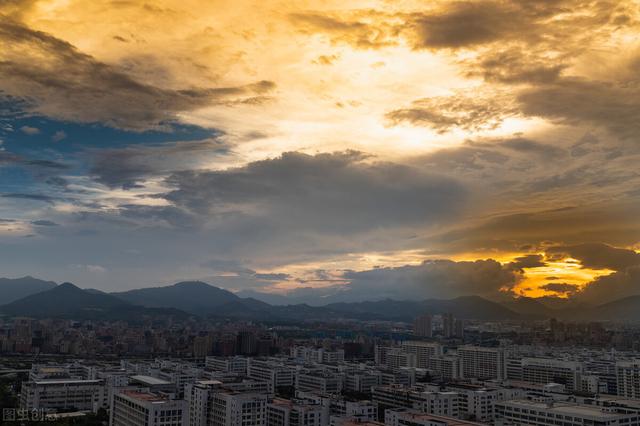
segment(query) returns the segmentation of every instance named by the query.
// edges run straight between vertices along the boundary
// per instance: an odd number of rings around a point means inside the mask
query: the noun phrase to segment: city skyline
[[[476,295],[495,301],[520,296],[554,296],[594,304],[640,294],[640,200],[637,171],[640,86],[638,82],[640,9],[636,1],[536,0],[401,2],[372,1],[228,2],[203,1],[107,2],[12,0],[0,5],[0,277],[30,276],[111,292],[167,285],[186,280],[202,280],[237,293],[263,292],[320,298],[347,293],[352,300],[419,300]]]

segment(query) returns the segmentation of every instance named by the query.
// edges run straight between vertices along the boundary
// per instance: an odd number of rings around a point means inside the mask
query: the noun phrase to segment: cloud
[[[490,130],[499,127],[507,117],[516,115],[518,111],[509,97],[494,95],[489,99],[484,97],[476,90],[473,94],[466,94],[462,93],[450,96],[427,98],[414,101],[410,107],[393,110],[386,114],[386,118],[394,124],[404,122],[431,127],[439,133],[444,133],[456,128],[468,131]]]
[[[31,136],[36,135],[40,133],[40,131],[38,128],[24,125],[26,126],[23,126],[19,129],[25,134]]]
[[[604,127],[610,130],[621,137],[635,139],[640,129],[640,86],[635,82],[611,82],[588,80],[580,78],[564,78],[552,84],[536,86],[523,91],[517,96],[522,112],[527,115],[547,118],[563,124],[577,125],[588,123]]]
[[[4,18],[0,21],[0,40],[6,48],[0,55],[0,89],[10,95],[29,101],[28,108],[32,111],[58,119],[87,123],[97,122],[111,127],[139,131],[154,129],[166,129],[169,124],[177,120],[180,113],[216,104],[239,102],[270,92],[275,86],[274,82],[264,81],[234,87],[170,89],[155,86],[138,81],[117,67],[101,62],[79,50],[69,43],[44,32],[33,30],[20,23]]]
[[[201,140],[182,142],[167,143],[160,145],[132,146],[121,148],[94,150],[90,151],[91,168],[89,173],[96,181],[112,188],[118,187],[129,189],[139,186],[146,178],[166,174],[178,170],[196,167],[206,156],[210,161],[213,156],[219,156],[229,153],[229,146],[220,140],[215,138]]]
[[[203,263],[201,266],[212,269],[217,272],[222,273],[232,273],[242,275],[254,275],[256,272],[244,266],[241,262],[237,260],[225,259],[212,259]]]
[[[255,273],[254,276],[256,279],[270,281],[285,281],[290,279],[293,277],[289,274],[285,273]]]
[[[594,269],[610,269],[618,271],[622,271],[630,267],[640,265],[640,254],[633,250],[614,247],[601,243],[585,243],[569,246],[549,247],[546,252],[557,256],[565,256],[574,258],[580,261],[583,267]]]
[[[540,286],[540,289],[551,292],[568,296],[571,296],[580,291],[580,287],[576,284],[562,283],[549,283],[544,285]]]
[[[507,264],[507,268],[511,269],[511,270],[523,272],[523,268],[534,268],[547,266],[547,264],[544,260],[544,256],[540,254],[531,254],[518,257],[513,261]]]
[[[294,152],[285,153],[276,158],[250,163],[243,167],[217,171],[188,171],[176,173],[167,179],[167,183],[177,188],[163,196],[177,206],[201,215],[220,215],[231,212],[262,218],[284,230],[304,229],[311,232],[348,233],[386,227],[451,220],[462,207],[467,197],[466,189],[451,178],[446,178],[412,167],[386,162],[375,162],[358,152],[349,151],[329,154],[310,155]]]
[[[478,295],[491,298],[498,298],[503,297],[502,291],[508,291],[520,280],[521,276],[512,270],[504,267],[498,262],[491,259],[486,260],[466,261],[437,260],[426,261],[416,266],[406,266],[391,268],[379,268],[365,271],[345,273],[344,277],[350,281],[348,288],[351,297],[355,297],[360,300],[382,299],[386,298],[420,300],[431,298],[450,298],[467,295]]]
[[[38,201],[53,204],[58,198],[42,194],[20,193],[5,193],[0,196],[3,198],[10,198],[27,200]]]
[[[314,13],[310,12],[304,13],[294,13],[289,16],[300,30],[311,33],[320,32],[327,34],[334,43],[348,43],[358,48],[369,49],[396,45],[398,41],[398,36],[401,28],[398,22],[387,22],[377,19],[377,14],[371,11],[363,11],[352,16],[345,17],[340,14]]]
[[[54,142],[58,142],[63,140],[67,138],[67,136],[66,132],[65,132],[61,130],[57,131],[52,135],[51,140]]]
[[[626,297],[640,295],[640,265],[636,265],[621,271],[597,278],[586,286],[577,296],[580,300],[592,303],[599,304],[605,303]]]
[[[73,264],[72,267],[86,271],[91,273],[102,274],[107,272],[107,268],[104,267],[100,265],[86,264]]]
[[[37,221],[32,221],[31,224],[38,226],[51,227],[55,227],[60,225],[50,220],[35,220]]]

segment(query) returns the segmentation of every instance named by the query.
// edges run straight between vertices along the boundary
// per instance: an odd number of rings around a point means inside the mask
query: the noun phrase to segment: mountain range
[[[477,296],[465,296],[452,299],[431,299],[420,301],[381,300],[345,303],[331,303],[321,306],[310,306],[306,304],[273,305],[252,297],[241,297],[229,291],[198,281],[181,282],[169,286],[138,289],[124,292],[106,293],[91,289],[82,289],[70,283],[58,284],[25,276],[18,279],[0,279],[0,314],[41,318],[106,319],[135,320],[170,316],[185,318],[189,316],[270,321],[293,321],[333,319],[388,320],[409,321],[425,313],[433,314],[452,313],[456,318],[484,320],[518,320],[554,318],[586,321],[597,320],[640,321],[640,296],[633,296],[597,306],[579,305],[570,301],[551,301],[522,297],[500,303]]]

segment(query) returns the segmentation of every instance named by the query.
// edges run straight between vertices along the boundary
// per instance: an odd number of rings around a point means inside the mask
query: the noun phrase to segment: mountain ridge
[[[142,315],[168,315],[257,320],[279,320],[296,321],[314,319],[338,318],[368,320],[410,321],[421,315],[450,313],[460,319],[491,320],[509,320],[546,319],[554,317],[559,319],[640,321],[640,296],[631,296],[596,306],[560,301],[544,301],[534,298],[521,297],[508,301],[497,302],[472,295],[448,299],[398,300],[389,299],[370,301],[332,303],[320,306],[304,304],[273,305],[251,297],[243,298],[229,291],[201,281],[185,281],[166,286],[151,287],[120,292],[108,293],[93,289],[82,289],[70,283],[59,284],[25,277],[26,281],[33,280],[44,282],[44,290],[7,303],[0,306],[0,313],[19,316],[42,316],[90,318],[100,319],[101,314],[108,318],[121,316],[129,318]],[[0,279],[1,284],[10,279]]]

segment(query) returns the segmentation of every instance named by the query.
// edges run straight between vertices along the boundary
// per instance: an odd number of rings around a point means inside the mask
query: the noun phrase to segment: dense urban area
[[[640,425],[640,366],[637,329],[631,325],[593,322],[573,323],[553,319],[534,321],[476,321],[460,319],[448,313],[420,316],[412,322],[331,320],[279,325],[247,321],[153,320],[137,324],[119,321],[7,318],[1,323],[0,334],[3,423],[12,424],[44,421],[60,424],[108,424],[114,426],[369,426],[524,425]]]

